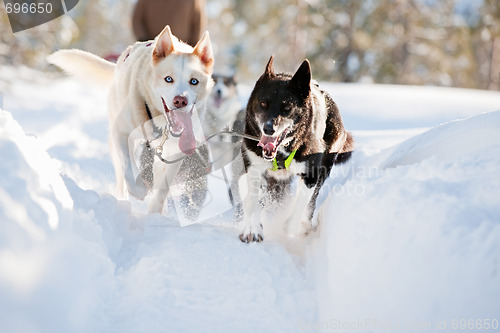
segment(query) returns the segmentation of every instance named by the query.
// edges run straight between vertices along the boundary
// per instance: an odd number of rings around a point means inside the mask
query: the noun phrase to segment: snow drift
[[[404,331],[415,329],[417,325],[430,325],[430,331],[437,331],[436,325],[444,323],[449,330],[454,320],[496,320],[500,311],[500,178],[500,112],[493,112],[439,126],[371,157],[354,156],[353,163],[336,172],[338,177],[328,180],[331,189],[343,175],[344,182],[341,193],[330,193],[319,214],[322,220],[321,247],[315,254],[323,258],[325,276],[319,278],[320,291],[328,290],[328,297],[322,297],[321,312],[318,322],[305,324],[306,328],[351,326],[363,331]]]

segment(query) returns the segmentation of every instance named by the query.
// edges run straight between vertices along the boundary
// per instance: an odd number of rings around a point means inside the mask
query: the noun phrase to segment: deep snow
[[[500,177],[500,112],[488,112],[500,109],[500,93],[424,87],[325,84],[339,105],[347,127],[353,130],[358,146],[349,164],[336,168],[320,194],[317,216],[321,225],[319,232],[304,238],[285,240],[266,239],[265,243],[245,245],[238,240],[238,227],[225,216],[218,221],[181,227],[166,216],[145,214],[142,202],[117,201],[111,194],[113,173],[107,150],[106,93],[83,86],[71,79],[2,67],[3,109],[0,113],[0,221],[0,321],[3,332],[290,332],[354,331],[365,332],[439,331],[436,324],[451,330],[455,319],[500,320]]]
[[[356,157],[349,167],[354,173],[346,178],[338,195],[330,194],[321,209],[322,225],[320,252],[315,254],[322,255],[326,273],[318,282],[322,289],[329,289],[329,295],[320,306],[320,321],[325,322],[334,318],[349,322],[368,319],[405,328],[414,323],[429,323],[435,331],[438,322],[447,321],[449,330],[454,319],[497,319],[500,308],[500,207],[499,203],[500,187],[499,169],[500,165],[500,111],[445,124],[413,137],[370,158]],[[334,189],[335,177],[328,183]],[[343,175],[346,171],[337,171],[337,175]],[[388,330],[380,327],[377,331]]]

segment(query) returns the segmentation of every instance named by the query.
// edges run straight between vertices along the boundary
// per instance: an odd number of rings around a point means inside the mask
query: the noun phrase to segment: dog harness
[[[289,170],[289,166],[290,166],[295,155],[297,151],[297,149],[293,151],[292,152],[284,161],[283,166],[283,167],[278,164],[278,161],[276,157],[273,159],[272,164],[273,162],[273,167],[269,170],[274,171],[275,171],[284,169]]]

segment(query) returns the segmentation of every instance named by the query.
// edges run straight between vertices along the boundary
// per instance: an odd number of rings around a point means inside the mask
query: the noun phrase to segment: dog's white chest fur
[[[247,150],[245,153],[250,162],[250,166],[245,177],[240,178],[240,186],[243,190],[244,196],[243,201],[245,208],[245,213],[251,216],[245,216],[247,223],[248,233],[251,230],[260,230],[264,229],[268,232],[275,232],[282,229],[289,234],[302,234],[308,231],[310,227],[306,222],[308,221],[306,208],[312,195],[314,188],[307,188],[300,175],[304,173],[306,168],[305,163],[294,161],[290,164],[289,169],[280,169],[272,172],[272,162],[264,160],[262,157],[257,156],[254,152]],[[269,191],[268,185],[266,181],[266,176],[282,182],[281,186],[290,190],[283,191],[277,201],[273,197],[273,193]],[[263,201],[266,202],[263,209],[256,204]],[[261,228],[265,225],[272,225],[272,227]]]

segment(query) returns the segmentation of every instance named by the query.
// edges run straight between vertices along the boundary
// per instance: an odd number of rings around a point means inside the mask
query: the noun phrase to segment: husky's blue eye
[[[197,85],[199,82],[197,79],[193,78],[190,80],[190,84],[193,85]]]
[[[168,83],[173,83],[173,78],[171,76],[167,76],[166,78],[165,76],[165,81]]]

